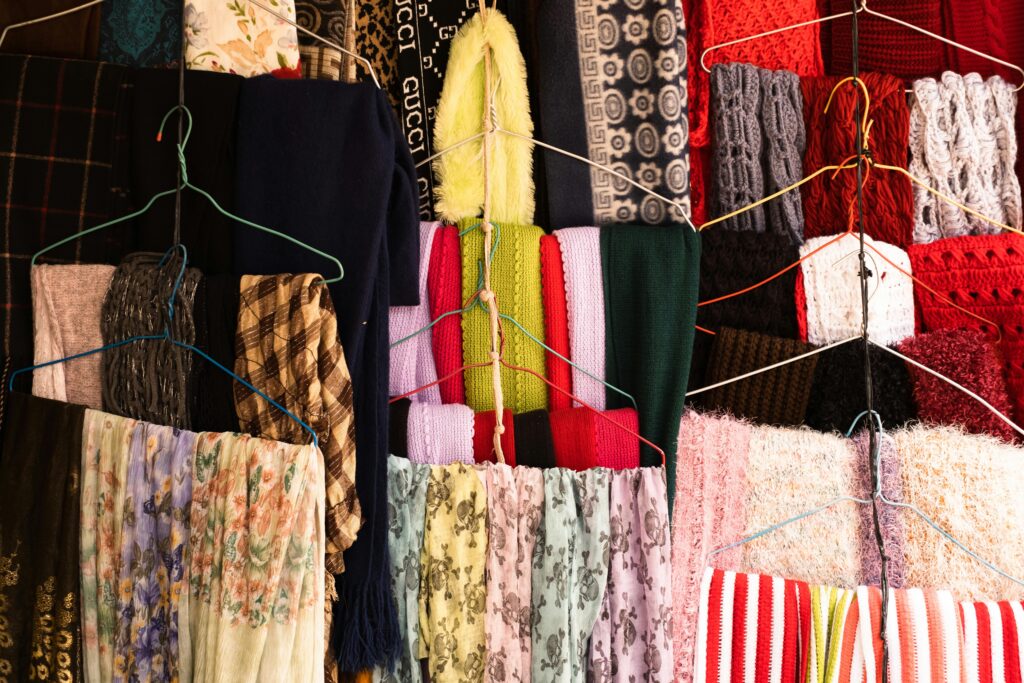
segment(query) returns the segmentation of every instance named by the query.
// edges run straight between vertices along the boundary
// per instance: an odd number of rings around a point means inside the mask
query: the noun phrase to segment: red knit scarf
[[[540,240],[541,271],[546,343],[550,348],[566,358],[571,358],[568,324],[567,302],[561,249],[557,238],[552,235],[544,235]],[[547,376],[551,384],[561,388],[562,392],[550,385],[548,389],[549,405],[551,411],[572,408],[572,401],[567,394],[572,394],[572,381],[571,366],[549,351],[546,355]]]
[[[442,313],[462,309],[461,259],[457,227],[443,226],[436,229],[428,271],[428,291],[431,320],[437,319]],[[443,377],[453,372],[462,365],[462,341],[461,316],[452,315],[433,326],[433,349],[438,378]],[[466,403],[464,379],[460,374],[439,384],[442,401],[446,403]]]

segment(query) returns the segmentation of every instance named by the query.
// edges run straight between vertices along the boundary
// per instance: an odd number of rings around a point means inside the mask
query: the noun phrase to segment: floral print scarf
[[[186,67],[192,69],[232,73],[247,77],[276,72],[300,77],[297,32],[296,28],[247,0],[193,0],[186,3],[184,9],[184,34]],[[267,4],[272,5],[277,13],[295,21],[295,0],[276,0]]]

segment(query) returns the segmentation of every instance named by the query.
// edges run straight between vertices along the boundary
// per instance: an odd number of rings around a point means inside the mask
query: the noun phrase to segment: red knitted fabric
[[[1007,232],[1001,235],[960,237],[939,240],[929,244],[912,245],[908,250],[914,275],[925,284],[968,310],[999,325],[999,330],[953,307],[915,283],[915,301],[923,330],[969,329],[981,332],[990,341],[995,342],[1003,363],[1003,372],[1014,411],[1014,419],[1019,425],[1024,419],[1024,238]]]
[[[823,113],[832,89],[840,79],[835,77],[801,79],[807,138],[804,166],[807,174],[831,164],[838,164],[856,152],[855,105],[863,96],[859,88],[851,82],[837,91],[827,115]],[[909,142],[909,112],[903,84],[895,77],[874,73],[861,73],[871,97],[870,116],[874,121],[870,137],[870,148],[876,162],[906,167]],[[911,182],[906,177],[891,171],[876,170],[871,173],[864,190],[865,228],[871,237],[905,248],[912,242],[914,208]],[[848,229],[849,204],[856,196],[857,179],[855,171],[842,171],[833,179],[831,173],[824,173],[803,186],[805,222],[805,238],[841,233]]]
[[[596,453],[597,466],[618,470],[636,468],[640,466],[640,443],[638,439],[602,417],[594,416]],[[633,408],[623,408],[603,412],[603,415],[635,433],[639,433],[638,415]]]
[[[597,419],[593,412],[586,408],[552,411],[549,416],[557,466],[580,471],[598,466],[595,422]]]
[[[494,411],[474,413],[474,458],[477,463],[490,462],[497,462],[493,447],[493,437],[496,420]],[[503,424],[505,431],[501,438],[502,450],[507,465],[516,466],[514,428],[514,417],[511,410],[505,409],[503,413]]]
[[[562,257],[558,239],[552,235],[544,235],[540,240],[541,274],[543,298],[545,331],[545,343],[552,349],[566,358],[571,358],[567,313],[567,304]],[[572,393],[572,381],[571,366],[550,352],[546,352],[546,362],[547,376],[550,382],[567,392]],[[553,410],[567,409],[572,407],[572,400],[564,393],[548,386],[549,408]]]
[[[1008,395],[1002,365],[994,346],[980,332],[971,330],[938,330],[913,337],[900,343],[897,349],[907,356],[959,383],[977,394],[1009,417],[1012,413],[1012,405]],[[975,400],[943,381],[908,363],[919,418],[924,421],[940,424],[962,425],[969,432],[978,434],[986,433],[1010,441],[1016,433],[1004,422]]]
[[[764,31],[818,18],[817,0],[788,0],[784,2],[765,3],[760,0],[682,0],[687,30],[688,88],[691,158],[690,180],[694,222],[699,224],[705,221],[704,201],[706,184],[705,170],[710,168],[710,130],[708,124],[709,76],[699,65],[700,56],[707,47]],[[767,69],[787,69],[801,76],[816,76],[824,73],[819,38],[819,28],[815,25],[724,48],[708,56],[708,67],[717,62],[748,62]]]
[[[462,309],[461,259],[458,232],[454,226],[441,226],[435,231],[428,271],[428,291],[431,320],[437,319],[442,313]],[[433,350],[438,377],[444,377],[463,365],[461,316],[451,315],[435,325],[432,331]],[[464,379],[461,374],[439,384],[439,389],[443,403],[466,403]]]

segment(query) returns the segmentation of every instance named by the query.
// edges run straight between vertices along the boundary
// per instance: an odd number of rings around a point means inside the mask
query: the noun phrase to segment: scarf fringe
[[[393,670],[394,664],[399,655],[402,638],[399,628],[396,609],[389,586],[385,583],[358,586],[336,580],[339,598],[334,607],[333,617],[335,626],[333,644],[340,672],[356,672],[377,667]],[[389,577],[391,573],[389,568],[382,576]]]

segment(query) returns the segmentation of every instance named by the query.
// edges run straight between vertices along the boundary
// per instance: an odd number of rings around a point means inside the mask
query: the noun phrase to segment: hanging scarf
[[[562,251],[558,238],[554,235],[543,235],[540,239],[540,249],[542,289],[544,311],[545,343],[555,353],[545,353],[547,376],[552,385],[548,387],[548,402],[551,410],[560,410],[572,407],[572,400],[569,396],[573,393],[573,373],[575,369],[564,360],[573,358],[570,342],[565,274],[562,259]]]
[[[356,61],[353,56],[325,45],[314,37],[326,38],[352,53],[358,54],[355,35],[356,17],[356,4],[354,0],[295,0],[296,19],[299,25],[312,32],[314,36],[299,32],[298,39],[304,78],[319,78],[338,81],[355,82],[357,72]]]
[[[592,634],[589,652],[589,680],[599,683],[640,680],[655,682],[673,680],[673,651],[670,627],[672,611],[670,533],[665,475],[663,468],[640,468],[611,474],[609,499],[610,519],[610,551],[608,581],[600,613]]]
[[[474,413],[468,406],[455,404],[447,405],[433,405],[412,403],[408,412],[407,431],[408,459],[415,463],[439,465],[445,465],[457,462],[471,465],[474,461]]]
[[[457,227],[451,226],[440,226],[435,232],[428,275],[428,289],[431,320],[438,320],[443,314],[461,310],[463,306],[460,243]],[[461,316],[450,315],[435,324],[432,333],[432,345],[438,377],[449,377],[438,385],[443,403],[466,403],[465,383],[462,373],[453,374],[463,363],[462,333]]]
[[[526,68],[513,28],[504,15],[490,8],[485,16],[478,13],[465,23],[452,41],[448,63],[434,124],[435,148],[446,151],[483,130],[485,80],[484,55],[489,50],[493,68],[490,86],[497,91],[492,102],[496,125],[514,133],[532,137],[533,130],[526,80]],[[479,216],[485,201],[485,185],[489,186],[490,218],[498,222],[529,224],[534,220],[534,190],[532,168],[533,143],[499,133],[490,142],[489,178],[484,178],[481,165],[482,139],[462,145],[435,160],[433,166],[438,179],[435,207],[440,219],[451,222]]]
[[[166,67],[177,64],[182,52],[182,38],[181,34],[183,3],[172,0],[161,0],[140,5],[130,0],[115,0],[103,3],[97,59],[103,61],[135,67]]]
[[[538,536],[543,518],[545,489],[543,472],[539,469],[520,466],[513,470],[516,486],[518,506],[517,552],[515,562],[516,592],[519,597],[519,650],[522,656],[519,665],[509,664],[511,669],[520,672],[520,683],[530,683],[532,675],[533,625],[532,593],[533,589],[533,564]]]
[[[428,277],[431,254],[438,223],[420,223],[419,302],[417,306],[391,306],[389,313],[390,368],[389,392],[390,396],[398,396],[431,384],[437,381],[437,371],[434,362],[431,333],[427,329],[431,322],[428,289]],[[441,403],[439,386],[435,385],[408,397],[414,402]]]
[[[429,658],[430,679],[436,683],[456,683],[483,681],[486,661],[486,636],[485,632],[486,600],[485,568],[488,542],[487,523],[487,493],[483,483],[471,467],[458,464],[432,468],[426,495],[426,517],[421,562],[422,577],[419,598],[420,635],[418,657]]]
[[[189,0],[184,9],[185,41],[185,64],[188,69],[227,72],[249,77],[270,73],[280,74],[285,77],[296,77],[300,76],[297,34],[296,28],[246,0],[227,3],[211,0]],[[295,0],[279,0],[274,6],[276,12],[295,21]]]
[[[887,558],[886,573],[889,588],[902,588],[906,586],[906,565],[904,547],[906,543],[906,535],[903,520],[907,517],[900,509],[890,505],[879,505],[877,515]],[[859,581],[867,585],[880,585],[882,574],[882,564],[876,541],[872,506],[857,506],[860,517],[860,538],[857,542],[862,550]],[[890,500],[904,501],[902,470],[899,454],[892,439],[879,437],[878,445],[880,449],[878,475],[884,495]],[[860,498],[870,498],[873,491],[872,478],[872,467],[867,464],[874,461],[870,447],[870,437],[866,428],[851,437],[855,451],[855,495]]]
[[[556,467],[556,458],[555,449],[548,411],[539,410],[520,414],[515,417],[515,427],[517,435],[516,448],[516,461],[518,466],[544,469]]]
[[[102,304],[114,271],[111,265],[38,265],[31,270],[33,304],[35,365],[99,348],[103,345],[100,323]],[[93,355],[35,370],[32,377],[34,395],[86,406],[96,409],[102,408],[101,354]]]
[[[565,291],[568,313],[570,352],[567,356],[576,364],[572,367],[572,385],[575,395],[595,409],[604,411],[606,389],[601,380],[605,377],[605,301],[602,274],[600,229],[591,227],[558,229],[554,234],[560,244],[565,276]]]
[[[473,439],[474,458],[477,463],[492,462],[497,462],[493,439],[496,422],[496,411],[487,411],[474,414]],[[499,436],[506,465],[514,467],[517,465],[516,448],[515,417],[511,410],[506,409],[503,413],[503,422],[504,432]]]
[[[80,529],[79,482],[82,452],[84,407],[11,392],[7,409],[9,424],[4,436],[4,454],[0,464],[0,551],[0,676],[9,681],[26,681],[36,679],[79,681],[82,677],[81,584],[77,559]]]
[[[324,544],[324,472],[319,451],[310,445],[295,446],[238,434],[201,433],[193,472],[190,551],[190,623],[195,681],[322,681],[324,673]]]
[[[1021,680],[1024,665],[1021,638],[1024,634],[1024,608],[1020,602],[994,601],[972,603],[959,603],[957,609],[963,623],[963,641],[964,683],[973,683],[1000,680],[1012,681]]]
[[[240,300],[240,277],[228,274],[204,276],[196,297],[195,315],[198,344],[212,359],[226,368],[233,368],[236,361],[235,349]],[[197,381],[193,396],[193,431],[236,431],[239,425],[234,400],[234,378],[211,363],[199,361],[195,374]]]
[[[806,680],[810,683],[825,683],[831,680],[829,676],[836,670],[843,644],[844,628],[848,614],[855,601],[855,591],[846,589],[816,585],[810,587],[810,626],[807,633],[806,666]],[[803,611],[802,619],[806,620],[807,612]],[[804,642],[803,630],[801,626],[801,641]],[[801,595],[801,608],[804,603],[803,593]]]

